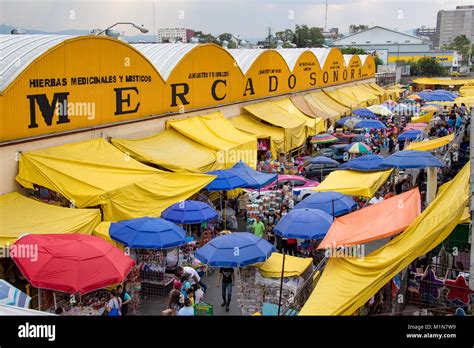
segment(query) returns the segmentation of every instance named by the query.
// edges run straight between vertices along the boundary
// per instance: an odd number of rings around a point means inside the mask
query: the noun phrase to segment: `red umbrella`
[[[79,293],[83,294],[115,284],[122,282],[135,265],[135,261],[118,249],[106,241],[98,237],[80,234],[38,234],[36,235],[27,235],[17,240],[14,244],[16,252],[12,257],[22,273],[33,286],[40,288],[61,291],[69,293]]]

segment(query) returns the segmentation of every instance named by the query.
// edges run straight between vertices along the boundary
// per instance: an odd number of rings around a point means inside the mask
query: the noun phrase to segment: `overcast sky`
[[[50,1],[38,0],[0,0],[0,24],[46,31],[57,31],[69,29],[84,29],[103,28],[118,21],[130,21],[143,25],[149,29],[167,27],[183,27],[217,34],[228,32],[247,38],[265,37],[266,27],[272,27],[273,32],[289,28],[294,28],[294,24],[306,24],[310,26],[324,27],[325,0],[178,0],[174,1],[166,0],[149,1],[145,0],[93,0],[54,0]],[[347,32],[350,24],[378,25],[401,31],[416,28],[423,25],[433,28],[436,24],[436,13],[442,9],[450,10],[455,9],[456,5],[470,5],[474,1],[460,0],[328,0],[328,28],[338,27],[342,33]],[[123,26],[118,29],[128,35],[140,33]]]

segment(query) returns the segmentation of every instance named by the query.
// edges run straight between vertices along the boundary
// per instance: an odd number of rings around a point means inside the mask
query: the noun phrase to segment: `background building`
[[[416,29],[415,32],[415,36],[420,37],[425,37],[430,40],[431,43],[433,48],[437,46],[438,46],[439,39],[438,35],[437,28],[430,28],[422,26],[422,27]]]
[[[445,67],[450,69],[458,67],[458,57],[454,51],[445,51],[431,50],[432,46],[431,41],[426,38],[407,34],[386,28],[376,26],[371,28],[355,33],[333,41],[333,45],[337,47],[354,47],[361,48],[370,52],[387,52],[386,62],[390,65],[405,65],[406,62],[415,61],[423,57],[431,57],[435,59]]]
[[[169,42],[176,42],[180,41],[186,44],[194,35],[194,31],[189,29],[183,28],[159,28],[156,34],[158,43]]]
[[[468,6],[457,6],[455,10],[448,11],[444,10],[439,11],[437,17],[437,35],[439,38],[438,46],[440,47],[446,44],[451,44],[455,37],[464,34],[471,42],[474,41],[474,5]]]

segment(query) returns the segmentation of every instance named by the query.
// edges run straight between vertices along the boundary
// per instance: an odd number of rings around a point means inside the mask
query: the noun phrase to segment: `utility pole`
[[[325,5],[325,20],[324,31],[327,32],[327,22],[328,6],[328,0],[326,0]]]
[[[157,41],[157,34],[155,20],[155,2],[153,2],[153,35],[154,39],[153,39],[156,44]]]
[[[470,151],[470,164],[471,162],[470,171],[470,212],[471,220],[469,228],[470,230],[470,242],[471,246],[470,255],[470,267],[469,288],[474,291],[474,250],[473,243],[474,245],[473,234],[473,224],[472,220],[474,216],[474,164],[473,166],[474,160],[474,128],[473,124],[474,116],[474,111],[471,111],[470,134],[470,145],[469,143]]]

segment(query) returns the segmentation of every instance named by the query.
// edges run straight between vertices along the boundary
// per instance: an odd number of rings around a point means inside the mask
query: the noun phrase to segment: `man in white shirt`
[[[191,285],[195,284],[199,284],[202,288],[204,292],[206,291],[207,287],[207,285],[202,282],[201,278],[195,269],[191,267],[178,267],[176,271],[176,275],[177,274],[179,278],[185,273],[185,274],[189,274],[189,281]]]
[[[380,193],[378,191],[373,198],[369,201],[369,204],[374,205],[372,204],[376,204],[384,200]]]

